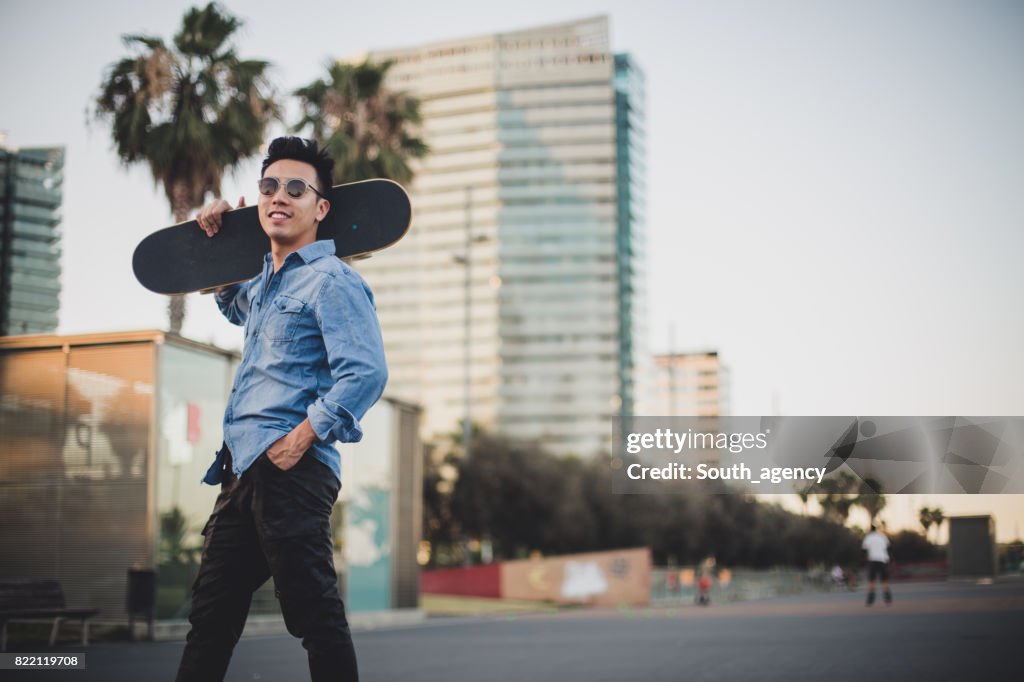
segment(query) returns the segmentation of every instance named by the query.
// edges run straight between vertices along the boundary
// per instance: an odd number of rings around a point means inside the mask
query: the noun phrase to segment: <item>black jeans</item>
[[[205,537],[199,573],[193,587],[192,610],[189,619],[192,625],[176,678],[178,682],[222,681],[234,648],[244,628],[253,592],[272,576],[288,631],[301,640],[307,650],[312,680],[355,681],[359,679],[355,653],[343,605],[336,586],[337,576],[333,565],[329,518],[341,485],[331,470],[307,452],[290,471],[281,471],[264,454],[237,479],[231,471],[231,457],[225,446],[226,474],[213,511],[203,533]]]

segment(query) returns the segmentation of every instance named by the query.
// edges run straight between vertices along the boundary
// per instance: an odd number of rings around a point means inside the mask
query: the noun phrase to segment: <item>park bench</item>
[[[0,582],[0,622],[2,626],[0,633],[0,651],[6,651],[8,622],[45,621],[53,620],[49,643],[50,647],[55,644],[61,622],[65,620],[77,620],[81,621],[82,646],[88,645],[89,619],[98,613],[98,608],[67,608],[63,591],[59,583],[51,580],[34,580],[36,581]]]

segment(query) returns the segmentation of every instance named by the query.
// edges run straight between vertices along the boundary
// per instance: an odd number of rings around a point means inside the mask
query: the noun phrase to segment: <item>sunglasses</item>
[[[304,195],[307,189],[311,190],[320,197],[326,199],[318,190],[305,180],[301,178],[281,178],[266,176],[259,180],[259,192],[266,196],[274,196],[283,182],[286,193],[293,198],[298,198]]]

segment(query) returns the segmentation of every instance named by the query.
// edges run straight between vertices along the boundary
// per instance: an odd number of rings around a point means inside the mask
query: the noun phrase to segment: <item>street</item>
[[[568,611],[555,614],[431,619],[422,625],[354,633],[362,680],[473,682],[519,680],[582,682],[633,680],[655,681],[826,680],[833,682],[876,680],[1020,680],[1024,629],[1024,580],[1009,579],[992,584],[936,583],[894,586],[895,605],[864,606],[864,591],[792,596],[762,601],[672,608]],[[173,679],[182,642],[141,643],[100,643],[87,649],[88,671],[35,671],[30,679],[130,682]],[[226,679],[232,682],[271,680],[278,682],[309,680],[304,649],[289,636],[245,638],[238,646]]]

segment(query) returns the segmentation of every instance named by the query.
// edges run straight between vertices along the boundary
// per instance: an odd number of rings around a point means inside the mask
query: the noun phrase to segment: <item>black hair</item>
[[[326,193],[333,185],[332,177],[334,162],[325,149],[321,148],[315,140],[308,139],[292,136],[275,138],[269,145],[266,158],[262,161],[261,178],[265,173],[267,168],[276,161],[286,159],[304,162],[313,166],[316,172],[320,193]]]

